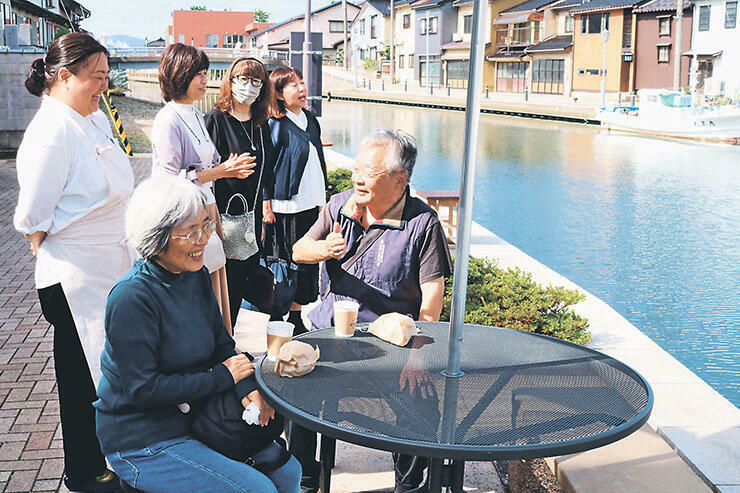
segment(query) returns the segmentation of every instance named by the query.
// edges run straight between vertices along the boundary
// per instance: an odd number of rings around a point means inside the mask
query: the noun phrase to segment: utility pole
[[[343,5],[344,23],[344,42],[343,47],[344,45],[343,66],[345,71],[349,70],[348,69],[348,58],[349,54],[348,45],[348,25],[347,4],[347,0],[342,0]]]
[[[306,89],[307,102],[310,107],[311,104],[311,86],[310,88],[311,80],[312,45],[310,40],[311,26],[311,0],[306,0],[306,10],[304,26],[305,30],[303,49],[303,73]]]
[[[395,42],[394,38],[395,28],[395,15],[394,0],[390,0],[390,22],[391,26],[390,39],[390,68],[391,84],[395,84]]]
[[[603,43],[603,53],[601,81],[600,95],[601,97],[601,109],[604,110],[606,109],[606,81],[607,59],[607,44],[610,34],[609,30],[602,30],[601,35]]]
[[[677,91],[680,90],[680,85],[682,54],[683,20],[682,22],[683,12],[683,0],[677,0],[676,9],[676,29],[674,57],[673,89]]]
[[[430,70],[429,49],[430,22],[429,13],[429,8],[426,11],[425,44],[426,45],[425,66],[426,78],[428,89],[431,90]]]

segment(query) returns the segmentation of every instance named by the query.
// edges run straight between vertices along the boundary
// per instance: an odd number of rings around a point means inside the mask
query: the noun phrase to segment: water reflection
[[[740,358],[737,341],[740,337],[740,214],[740,149],[607,134],[589,126],[481,115],[473,219],[598,296],[736,404],[740,406]],[[354,155],[360,139],[376,126],[398,127],[418,136],[419,158],[412,182],[419,189],[458,189],[463,151],[464,114],[456,112],[334,101],[324,104],[323,137],[333,142],[337,151]]]

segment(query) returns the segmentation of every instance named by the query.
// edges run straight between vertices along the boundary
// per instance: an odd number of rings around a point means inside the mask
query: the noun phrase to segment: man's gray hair
[[[173,228],[198,215],[205,210],[205,197],[198,187],[184,178],[172,176],[159,175],[146,180],[136,187],[128,203],[125,220],[126,235],[130,243],[143,258],[149,260],[164,252],[167,248],[170,234]]]
[[[378,128],[374,130],[362,140],[360,148],[371,147],[386,147],[388,151],[385,156],[384,165],[390,176],[406,171],[409,182],[413,171],[417,155],[416,139],[411,135],[401,130],[394,131],[388,128]]]

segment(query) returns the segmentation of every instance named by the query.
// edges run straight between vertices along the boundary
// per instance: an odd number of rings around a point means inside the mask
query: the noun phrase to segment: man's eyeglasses
[[[242,76],[236,76],[232,78],[232,82],[237,81],[238,81],[242,83],[251,83],[252,86],[256,88],[261,88],[263,84],[263,82],[261,79],[253,78],[246,76],[240,75]]]
[[[383,176],[387,173],[386,170],[371,167],[367,166],[360,166],[352,169],[352,176],[360,179],[377,178]]]
[[[208,221],[202,228],[192,231],[186,235],[172,235],[172,238],[183,240],[187,240],[189,243],[194,245],[201,241],[202,237],[205,235],[206,238],[209,238],[211,234],[215,231],[216,225],[214,221],[209,219]]]

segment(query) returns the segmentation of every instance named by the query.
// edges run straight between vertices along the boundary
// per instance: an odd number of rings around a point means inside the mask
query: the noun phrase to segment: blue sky
[[[77,0],[92,12],[91,17],[82,22],[82,27],[98,36],[102,34],[111,35],[122,34],[151,40],[164,36],[165,30],[170,23],[172,10],[189,9],[191,5],[205,5],[208,10],[221,10],[250,11],[261,9],[269,13],[271,22],[278,22],[305,12],[306,4],[305,0],[120,0],[116,2],[108,0]],[[312,10],[325,6],[332,0],[312,0]]]

